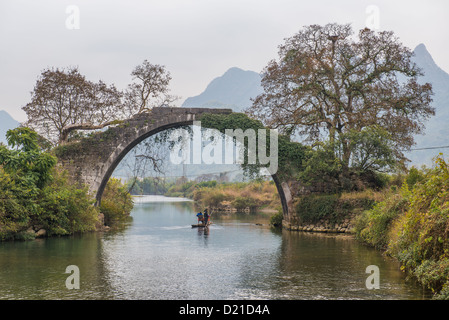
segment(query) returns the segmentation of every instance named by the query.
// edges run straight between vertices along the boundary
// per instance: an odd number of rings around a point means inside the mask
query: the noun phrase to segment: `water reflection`
[[[420,299],[425,298],[420,287],[406,281],[397,264],[376,251],[361,245],[348,236],[302,233],[274,230],[267,226],[269,218],[262,215],[212,214],[213,224],[207,228],[192,229],[191,224],[196,223],[195,210],[192,202],[168,202],[160,197],[155,202],[138,201],[132,213],[133,219],[120,228],[104,233],[94,233],[78,236],[44,239],[27,242],[12,242],[0,243],[0,299],[7,299],[345,299]],[[65,286],[65,268],[69,265],[77,265],[80,270],[80,290],[68,290]],[[368,290],[365,286],[366,275],[365,270],[368,265],[377,265],[380,269],[380,290]]]
[[[399,271],[399,266],[396,262],[373,249],[362,245],[354,240],[351,236],[344,235],[315,234],[295,232],[283,232],[282,253],[279,260],[279,269],[284,274],[277,285],[281,285],[282,291],[288,296],[302,296],[312,299],[415,299],[424,298],[423,292],[418,288],[414,282],[407,282],[404,275]],[[365,269],[370,265],[377,265],[380,270],[380,290],[367,290],[365,283],[368,276]]]

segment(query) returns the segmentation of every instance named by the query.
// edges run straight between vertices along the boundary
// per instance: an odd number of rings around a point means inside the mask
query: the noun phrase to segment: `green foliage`
[[[38,143],[38,136],[36,132],[26,127],[21,127],[11,130],[9,130],[6,134],[7,141],[9,146],[13,148],[20,148],[25,152],[37,150],[39,148]]]
[[[34,239],[34,232],[28,232],[29,228],[36,225],[46,230],[47,235],[64,235],[94,230],[98,217],[98,210],[94,207],[92,198],[89,194],[87,188],[80,188],[71,184],[66,174],[55,167],[57,159],[39,147],[37,134],[28,128],[19,128],[7,132],[8,144],[15,149],[9,149],[4,146],[0,146],[0,239],[5,240],[14,239],[21,240]]]
[[[305,196],[300,199],[296,207],[297,212],[302,222],[307,223],[315,223],[324,218],[332,220],[336,219],[336,214],[335,210],[337,203],[338,199],[338,195],[313,195],[309,196]]]
[[[441,155],[436,160],[436,166],[428,170],[411,169],[405,178],[401,190],[388,196],[371,210],[364,213],[358,222],[357,231],[358,238],[374,246],[386,249],[386,252],[400,261],[402,269],[422,283],[426,287],[436,293],[436,299],[449,299],[449,169],[448,165]]]
[[[408,174],[405,180],[407,184],[409,189],[412,189],[416,183],[420,182],[424,180],[424,173],[419,170],[415,167],[411,167]]]
[[[35,195],[41,187],[51,178],[50,172],[52,167],[56,164],[57,160],[54,156],[41,151],[37,141],[37,134],[29,128],[21,127],[7,132],[7,138],[9,146],[17,149],[8,149],[6,146],[0,145],[0,163],[6,172],[13,176],[16,182],[20,184],[22,188]]]
[[[245,210],[247,207],[251,209],[252,209],[258,206],[254,198],[250,197],[245,197],[239,196],[232,200],[231,205],[239,211]]]
[[[283,216],[283,212],[282,209],[279,209],[277,213],[273,215],[270,219],[270,225],[274,226],[275,227],[281,227],[282,225]]]
[[[304,170],[298,173],[298,180],[304,184],[309,186],[313,186],[323,192],[334,193],[341,191],[340,184],[340,175],[342,168],[341,161],[335,156],[334,149],[334,145],[329,142],[325,143],[320,143],[316,144],[315,149],[311,149],[307,151],[306,159],[304,162]]]
[[[194,191],[198,188],[198,184],[197,186],[193,181],[177,181],[175,184],[171,185],[165,193],[165,196],[178,197],[182,197],[193,198]]]
[[[250,118],[246,115],[242,113],[220,114],[212,114],[206,113],[201,116],[200,120],[203,127],[216,129],[224,134],[226,129],[243,129],[241,130],[251,129],[256,130],[265,128],[261,122]]]
[[[429,259],[436,260],[448,256],[449,250],[449,176],[448,165],[441,156],[436,160],[437,164],[435,168],[427,173],[423,181],[415,186],[410,197],[410,206],[401,225],[401,232],[397,240],[396,246],[396,250],[399,254],[399,258],[404,262],[406,267],[415,267],[423,261]]]
[[[29,212],[26,194],[22,192],[20,187],[12,176],[9,174],[0,166],[0,240],[4,240],[13,238],[15,234],[25,230],[28,224],[29,219],[28,210]]]
[[[279,147],[278,153],[279,155],[278,162],[279,168],[277,173],[278,177],[282,179],[287,178],[291,179],[293,177],[297,176],[299,172],[303,171],[305,167],[304,164],[309,158],[308,152],[310,148],[299,143],[290,141],[286,136],[279,135],[278,139]]]
[[[317,142],[312,149],[308,150],[304,161],[303,170],[299,172],[298,179],[306,185],[311,186],[318,192],[331,193],[337,193],[347,191],[351,191],[362,190],[366,188],[379,189],[384,187],[389,179],[381,172],[394,170],[399,165],[400,161],[399,157],[394,153],[388,133],[379,127],[375,126],[371,126],[359,131],[352,130],[346,134],[340,135],[338,139]],[[350,150],[352,155],[350,164],[345,164],[343,154],[345,153],[344,144]]]
[[[390,232],[394,220],[406,211],[408,207],[407,189],[405,189],[400,192],[387,196],[385,200],[378,203],[370,210],[365,211],[357,217],[355,227],[355,234],[358,239],[379,249],[386,249],[390,240]]]
[[[94,207],[94,200],[89,194],[87,187],[81,188],[71,183],[66,172],[62,172],[54,169],[53,180],[42,189],[41,197],[39,201],[40,212],[34,219],[34,224],[42,225],[49,236],[58,235],[67,235],[91,231],[94,231],[98,220],[98,208]]]
[[[167,193],[172,184],[167,182],[163,180],[150,177],[146,177],[143,179],[137,179],[136,181],[132,181],[128,182],[127,187],[132,195],[163,195]]]
[[[104,190],[100,206],[100,210],[104,215],[104,221],[106,225],[110,225],[116,222],[120,221],[124,221],[129,216],[131,211],[133,207],[133,201],[131,196],[127,189],[127,186],[122,184],[120,180],[115,178],[110,178]]]
[[[341,220],[346,218],[350,214],[362,210],[366,210],[372,208],[375,202],[373,198],[368,195],[363,194],[355,198],[350,196],[344,196],[340,194],[318,194],[314,195],[312,194],[300,198],[296,205],[296,213],[303,223],[318,223],[322,218],[332,223],[339,223]]]
[[[352,152],[350,167],[359,172],[374,171],[393,171],[401,159],[394,151],[394,144],[390,134],[383,128],[377,125],[373,125],[364,128],[361,130],[352,130],[345,134],[339,136],[339,140],[344,140],[349,141],[349,148]],[[344,153],[342,149],[340,153]]]

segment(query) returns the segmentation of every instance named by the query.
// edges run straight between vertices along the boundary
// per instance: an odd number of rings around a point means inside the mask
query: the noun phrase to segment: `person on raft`
[[[202,212],[198,212],[200,213],[196,213],[198,214],[196,215],[198,219],[198,223],[203,223],[204,221],[203,215]]]
[[[207,207],[204,211],[204,225],[208,225],[207,224],[209,220],[210,215],[208,214]]]

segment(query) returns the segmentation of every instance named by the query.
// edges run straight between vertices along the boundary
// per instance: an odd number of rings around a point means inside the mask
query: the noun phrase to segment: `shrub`
[[[254,198],[248,196],[246,197],[238,196],[231,202],[232,206],[238,210],[236,211],[242,211],[246,209],[246,208],[250,208],[251,211],[254,211],[257,206],[257,204]]]
[[[48,235],[64,235],[94,230],[98,217],[98,210],[93,206],[94,201],[88,192],[87,188],[80,188],[70,183],[66,173],[57,169],[55,165],[58,160],[39,146],[37,133],[28,128],[18,128],[14,130],[9,130],[7,134],[8,144],[15,149],[9,149],[4,146],[0,146],[0,236],[1,240],[15,239],[22,240],[34,239],[34,233],[28,232],[29,228],[37,225],[45,229]]]
[[[297,212],[302,222],[307,223],[315,223],[324,218],[332,220],[336,220],[336,207],[338,199],[338,195],[332,195],[315,195],[305,196],[300,199],[296,207]]]
[[[15,180],[11,175],[4,171],[0,165],[0,240],[6,240],[13,239],[15,234],[27,228],[29,220],[29,214],[26,205],[25,198],[21,197],[21,191]]]
[[[379,249],[386,249],[389,242],[389,233],[391,229],[393,221],[399,216],[404,213],[408,205],[407,197],[404,197],[403,193],[387,196],[386,200],[378,203],[370,210],[366,210],[356,218],[355,227],[355,234],[358,239],[370,245]]]
[[[281,227],[282,225],[283,218],[283,214],[282,209],[279,209],[277,213],[273,215],[270,219],[270,225],[274,226],[275,227]]]
[[[405,181],[408,185],[409,189],[412,189],[416,183],[423,181],[425,176],[423,172],[419,171],[416,167],[412,167],[409,171],[405,179]]]
[[[66,235],[83,232],[94,231],[98,220],[98,210],[94,205],[95,200],[90,195],[87,187],[82,188],[70,183],[69,179],[65,171],[60,171],[55,169],[53,175],[53,179],[42,191],[39,214],[33,217],[34,224],[42,225],[49,236],[56,235]]]
[[[132,198],[125,185],[122,184],[120,180],[115,178],[110,178],[104,190],[100,206],[100,210],[104,215],[104,220],[106,225],[110,225],[116,222],[123,221],[129,216],[131,211],[133,207],[133,202]]]
[[[449,299],[449,166],[440,155],[436,160],[436,166],[432,169],[419,171],[415,169],[409,171],[399,192],[390,194],[386,199],[360,217],[356,229],[358,238],[374,246],[385,249],[387,253],[399,260],[402,269],[436,294],[437,299]]]

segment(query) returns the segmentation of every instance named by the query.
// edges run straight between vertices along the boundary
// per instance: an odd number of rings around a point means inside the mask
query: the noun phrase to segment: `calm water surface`
[[[0,299],[237,299],[427,299],[420,286],[406,280],[397,263],[379,253],[358,243],[349,236],[313,234],[273,230],[267,226],[268,218],[260,215],[232,215],[212,216],[213,224],[206,233],[203,229],[192,229],[191,224],[196,223],[195,211],[191,202],[155,196],[137,198],[132,214],[132,221],[122,230],[24,242],[12,242],[0,243]],[[368,265],[378,265],[380,272],[380,290],[368,290],[364,284],[368,275],[365,271]],[[77,265],[80,271],[80,289],[67,290],[65,283],[68,276],[65,272],[68,265]]]

